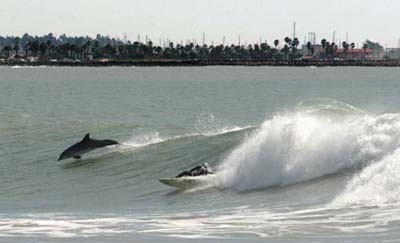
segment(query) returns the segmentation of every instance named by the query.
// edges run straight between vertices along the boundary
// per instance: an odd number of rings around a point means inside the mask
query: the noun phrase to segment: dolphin
[[[119,144],[117,141],[112,140],[108,139],[104,140],[98,140],[92,139],[91,140],[90,135],[89,133],[85,135],[85,136],[81,141],[71,146],[61,153],[60,157],[59,157],[58,161],[70,158],[79,159],[81,159],[81,155],[89,152],[98,148],[104,147],[112,145]]]

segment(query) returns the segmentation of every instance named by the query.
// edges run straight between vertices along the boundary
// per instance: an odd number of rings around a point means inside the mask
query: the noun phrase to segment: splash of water
[[[215,183],[222,188],[231,187],[243,190],[286,185],[301,182],[351,169],[358,169],[380,160],[386,156],[392,154],[400,144],[400,114],[386,114],[377,116],[353,111],[358,109],[349,109],[349,105],[345,105],[346,111],[340,116],[327,114],[324,107],[322,114],[317,112],[314,105],[312,114],[306,110],[283,115],[278,115],[264,122],[258,131],[248,138],[225,159],[221,166],[219,175]],[[335,106],[335,111],[341,108]]]
[[[344,191],[334,199],[331,205],[338,206],[371,205],[369,206],[381,205],[391,203],[396,203],[400,201],[400,165],[399,161],[400,157],[400,149],[397,149],[394,153],[387,155],[382,160],[376,161],[359,173],[357,173],[347,185]]]

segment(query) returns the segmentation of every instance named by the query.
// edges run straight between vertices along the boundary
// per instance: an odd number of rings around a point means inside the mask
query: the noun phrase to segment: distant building
[[[384,54],[384,50],[383,46],[378,43],[379,42],[374,42],[367,39],[364,44],[366,44],[367,45],[369,49],[373,50],[373,59],[378,60],[384,59],[383,58]]]
[[[307,57],[307,59],[318,58],[320,58],[321,54],[323,51],[322,45],[319,44],[311,45],[311,48],[309,49],[306,44],[303,44],[300,50],[300,53],[304,56],[302,57]]]
[[[37,57],[35,57],[31,56],[30,58],[29,56],[27,60],[30,62],[38,62],[39,58]]]
[[[383,58],[386,59],[400,59],[400,48],[387,48],[384,52]]]
[[[25,61],[24,57],[17,54],[15,54],[11,55],[8,59],[8,60],[13,61]]]
[[[93,59],[93,54],[89,54],[87,55],[86,56],[86,60],[88,61],[92,61]]]
[[[370,60],[374,59],[374,52],[373,50],[368,48],[366,49],[357,48],[355,49],[346,49],[348,50],[342,49],[337,49],[335,53],[335,57],[338,58],[345,60],[361,60],[365,59]]]

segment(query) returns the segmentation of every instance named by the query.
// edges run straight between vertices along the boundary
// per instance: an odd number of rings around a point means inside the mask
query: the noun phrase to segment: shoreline
[[[286,61],[268,60],[270,61],[262,60],[184,60],[132,60],[120,61],[114,60],[116,61],[94,61],[74,62],[52,61],[25,62],[17,61],[7,61],[0,63],[0,66],[72,66],[96,67],[119,66],[123,67],[136,66],[166,66],[164,67],[173,66],[284,66],[301,67],[314,66],[318,67],[331,66],[354,66],[377,67],[400,67],[400,60],[292,60]]]

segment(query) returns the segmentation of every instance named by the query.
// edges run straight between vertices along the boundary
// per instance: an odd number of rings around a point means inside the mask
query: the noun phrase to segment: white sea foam
[[[24,237],[63,238],[113,236],[121,234],[131,234],[157,235],[187,239],[200,239],[209,238],[214,239],[245,238],[250,235],[255,237],[266,238],[297,237],[301,235],[316,235],[321,236],[344,235],[380,233],[381,237],[392,235],[400,229],[397,222],[400,217],[400,209],[389,206],[380,208],[372,207],[342,209],[323,206],[299,209],[281,209],[276,211],[263,207],[237,207],[167,214],[129,215],[120,216],[111,214],[97,215],[47,214],[13,215],[11,218],[6,215],[0,215],[0,237]]]
[[[196,132],[190,135],[203,136],[214,136],[237,131],[243,130],[253,127],[251,126],[238,126],[226,125],[226,123],[216,118],[213,114],[209,113],[205,113],[207,114],[201,114],[197,117],[197,121],[195,125],[197,132]]]
[[[13,65],[15,66],[11,66],[11,68],[16,69],[22,69],[22,68],[26,69],[41,68],[46,68],[49,66],[43,65],[36,66],[24,65],[25,66],[17,65]]]
[[[207,131],[200,133],[195,133],[194,135],[210,136],[214,136],[221,135],[228,133],[235,132],[248,129],[253,128],[252,126],[242,126],[244,127],[236,126],[225,126],[227,127],[217,128],[213,130]]]
[[[336,197],[332,204],[338,206],[365,205],[381,205],[389,203],[396,203],[400,201],[400,149],[397,149],[395,152],[386,156],[382,159],[378,161],[374,161],[371,165],[355,175],[345,188],[344,192]]]
[[[400,217],[400,211],[392,208],[382,208],[378,210],[374,208],[359,209],[355,208],[344,210],[335,210],[324,207],[310,209],[304,209],[276,212],[266,209],[258,208],[236,208],[226,209],[222,212],[218,211],[194,212],[190,214],[180,214],[152,216],[150,220],[142,222],[147,225],[140,233],[161,234],[181,238],[234,238],[244,236],[252,235],[256,237],[267,238],[293,237],[301,235],[311,235],[316,234],[320,236],[324,235],[329,236],[340,234],[380,233],[383,234],[389,231],[388,225]],[[388,215],[391,211],[392,215]]]
[[[133,231],[125,228],[128,225],[133,225],[141,221],[136,219],[119,217],[100,217],[102,218],[90,217],[84,218],[71,215],[55,215],[45,214],[43,215],[22,215],[18,217],[7,218],[4,214],[0,216],[0,237],[13,237],[17,236],[22,237],[53,237],[58,238],[81,237],[91,237],[101,235],[113,235]]]
[[[133,136],[127,141],[123,142],[124,147],[125,146],[136,147],[142,147],[154,144],[160,143],[165,141],[167,139],[162,138],[158,132],[153,132],[155,133],[148,133],[135,136]]]
[[[291,114],[279,115],[263,123],[260,129],[247,139],[224,160],[216,183],[220,187],[232,187],[241,190],[286,185],[308,180],[335,173],[351,168],[361,168],[382,158],[393,153],[400,145],[400,114],[386,114],[377,116],[357,113],[352,113],[340,116],[328,116],[324,109],[323,115],[306,112],[295,112]]]
[[[206,130],[202,132],[195,132],[182,135],[170,136],[162,136],[157,132],[140,134],[138,135],[134,135],[128,140],[122,143],[122,150],[129,149],[133,149],[140,148],[152,145],[169,141],[181,139],[186,138],[201,136],[209,137],[221,135],[233,132],[236,132],[252,128],[252,126],[242,126],[244,127],[236,126],[224,126],[226,127],[217,128],[210,130]]]
[[[131,138],[124,142],[122,142],[122,150],[128,150],[140,148],[152,145],[169,141],[187,138],[201,136],[209,137],[216,136],[248,129],[253,128],[252,126],[246,126],[224,125],[224,123],[218,120],[214,115],[208,113],[206,114],[202,114],[198,116],[195,126],[195,131],[180,135],[166,136],[160,135],[160,133],[158,132],[136,133],[131,136]]]

